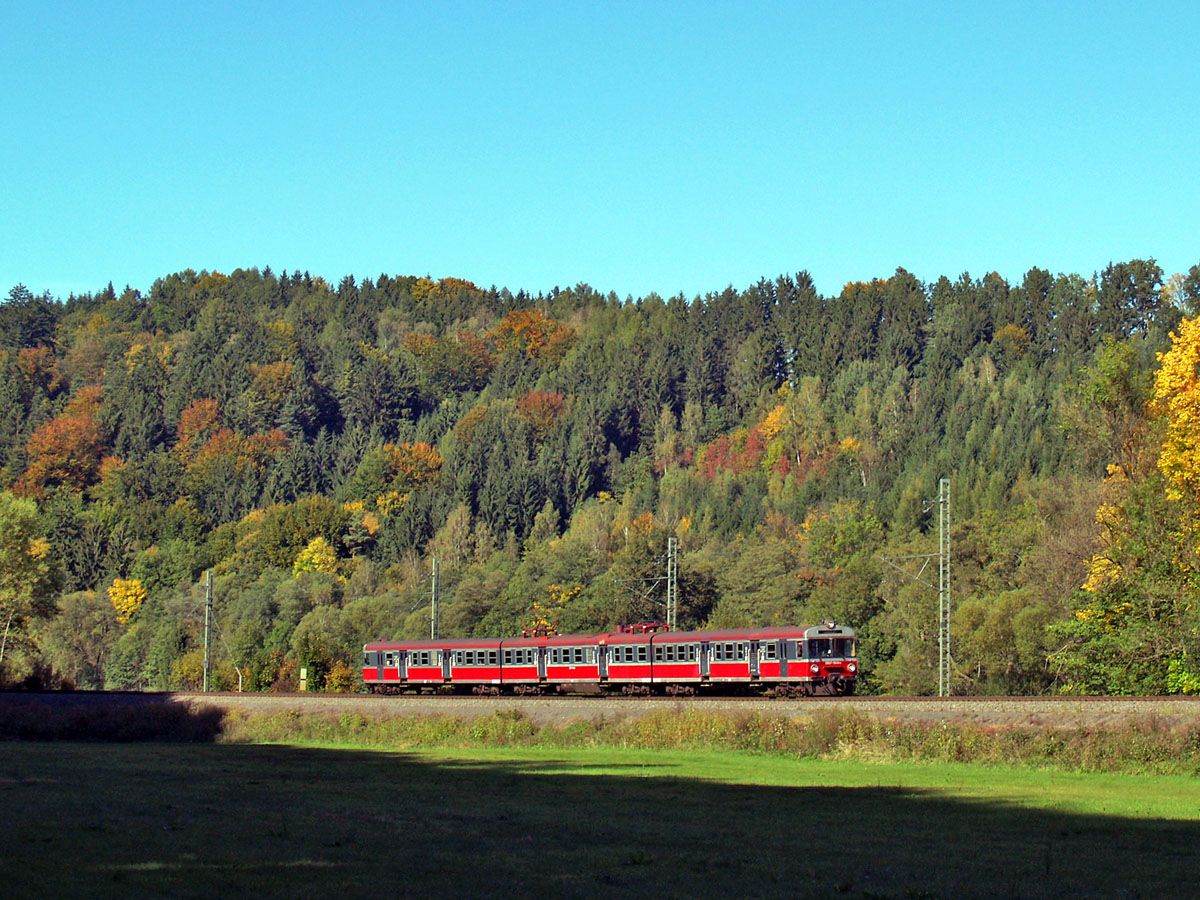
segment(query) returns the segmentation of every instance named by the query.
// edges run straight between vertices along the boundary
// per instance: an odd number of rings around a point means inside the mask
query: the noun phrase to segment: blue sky
[[[793,3],[61,3],[5,1],[0,9],[0,292],[19,282],[59,294],[128,283],[145,290],[155,277],[188,267],[222,270],[266,265],[323,275],[432,274],[537,291],[581,281],[624,295],[698,293],[808,268],[824,293],[904,266],[923,278],[996,270],[1015,280],[1031,265],[1089,274],[1110,260],[1154,255],[1169,273],[1200,262],[1200,63],[1196,4]]]

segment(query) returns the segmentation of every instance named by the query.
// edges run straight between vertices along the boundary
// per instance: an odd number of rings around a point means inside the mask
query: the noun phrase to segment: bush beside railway
[[[1045,767],[1094,772],[1140,772],[1160,774],[1200,774],[1200,727],[1176,728],[1152,717],[1135,720],[1125,727],[1110,730],[987,727],[965,723],[928,723],[879,719],[853,712],[831,710],[796,719],[776,714],[711,712],[686,710],[657,712],[635,718],[586,720],[557,725],[535,723],[519,711],[501,711],[489,716],[468,719],[445,715],[377,718],[354,714],[306,714],[294,711],[271,714],[231,712],[225,721],[222,740],[241,742],[312,743],[399,750],[424,747],[599,746],[650,749],[705,749],[822,758],[854,758],[866,760],[964,762]]]
[[[390,750],[489,747],[613,747],[639,749],[736,751],[774,755],[887,762],[926,761],[1045,767],[1076,771],[1200,775],[1200,725],[1176,723],[1154,715],[1134,717],[1122,726],[1104,728],[983,725],[969,722],[902,720],[835,708],[797,717],[777,713],[670,709],[633,717],[599,716],[559,723],[537,722],[518,709],[471,717],[444,714],[387,716],[290,710],[268,713],[171,702],[138,702],[95,704],[61,704],[39,697],[8,697],[0,721],[0,740],[145,741],[305,744]]]

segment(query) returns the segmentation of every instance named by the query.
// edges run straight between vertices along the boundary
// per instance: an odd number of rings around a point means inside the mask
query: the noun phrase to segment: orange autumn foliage
[[[517,414],[541,435],[547,433],[559,419],[565,409],[565,398],[560,392],[536,389],[528,392],[518,400],[516,407]]]
[[[444,460],[436,449],[426,442],[418,441],[410,443],[406,442],[398,444],[385,444],[383,449],[387,455],[395,480],[406,486],[411,487],[434,480],[440,472]]]
[[[27,446],[29,467],[13,487],[16,492],[26,496],[40,496],[47,487],[59,485],[80,491],[95,480],[104,447],[103,434],[97,417],[102,392],[99,386],[88,386],[80,389],[58,416],[42,425],[30,436]]]
[[[219,406],[216,400],[204,397],[193,402],[182,412],[177,428],[177,439],[176,449],[185,453],[191,452],[196,447],[204,443],[216,430],[219,417]]]
[[[22,348],[17,353],[16,365],[26,382],[43,390],[51,397],[57,395],[66,383],[60,371],[57,358],[50,347],[41,346]]]
[[[510,311],[490,334],[501,354],[523,352],[531,358],[551,361],[561,359],[574,339],[574,332],[568,327],[550,318],[538,308],[529,308]]]

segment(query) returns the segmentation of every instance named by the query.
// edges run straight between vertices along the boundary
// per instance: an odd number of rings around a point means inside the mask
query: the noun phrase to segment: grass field
[[[759,756],[726,752],[559,748],[446,749],[403,753],[319,746],[133,743],[0,742],[0,808],[5,826],[0,848],[0,879],[6,896],[380,896],[450,898],[485,896],[965,896],[1175,896],[1196,894],[1200,857],[1200,780],[1188,777],[1088,774],[944,763],[880,763]]]

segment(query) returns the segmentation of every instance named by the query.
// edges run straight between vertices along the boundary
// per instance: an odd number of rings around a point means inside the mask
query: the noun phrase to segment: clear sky
[[[324,275],[431,274],[536,291],[583,282],[618,295],[697,293],[808,268],[823,293],[905,266],[923,279],[994,270],[1017,280],[1030,265],[1089,274],[1111,260],[1153,255],[1169,273],[1200,262],[1200,3],[942,3],[445,3],[109,3],[0,2],[0,292],[19,282],[62,295],[113,283],[147,289],[155,277],[177,270],[272,266]]]

